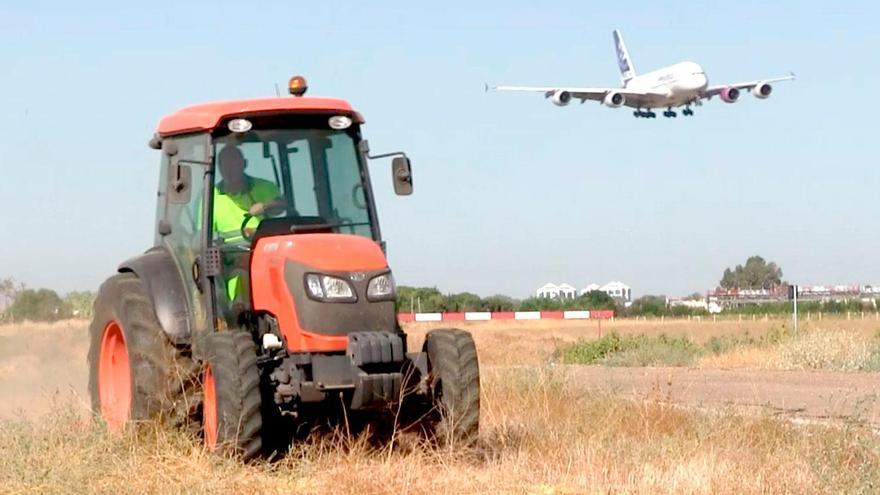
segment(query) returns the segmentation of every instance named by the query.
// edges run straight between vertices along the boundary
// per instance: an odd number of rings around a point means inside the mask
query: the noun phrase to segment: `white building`
[[[537,289],[536,293],[536,297],[541,298],[555,298],[559,297],[559,288],[556,284],[548,283]]]
[[[554,298],[573,299],[579,296],[582,296],[592,291],[599,291],[604,292],[613,298],[626,304],[632,303],[631,287],[619,281],[613,281],[601,286],[594,283],[587,286],[579,290],[572,286],[566,283],[558,284],[548,283],[537,289],[536,294],[537,298]]]
[[[557,285],[552,283],[548,283],[536,290],[536,297],[541,298],[549,298],[553,299],[558,298],[569,299],[573,299],[577,296],[577,292],[576,288],[566,283],[564,283]]]
[[[559,292],[559,297],[566,299],[573,299],[577,296],[577,292],[576,288],[566,283],[563,283],[558,286]]]
[[[602,286],[599,290],[606,293],[611,297],[626,302],[631,302],[632,299],[631,294],[631,287],[619,281],[612,281]]]
[[[580,290],[580,295],[584,295],[590,292],[600,290],[600,286],[597,284],[593,283]]]

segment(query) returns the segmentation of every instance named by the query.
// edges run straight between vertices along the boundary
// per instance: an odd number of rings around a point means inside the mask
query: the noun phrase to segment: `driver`
[[[244,233],[250,235],[257,227],[265,214],[283,212],[285,203],[278,187],[272,182],[244,174],[246,161],[240,149],[234,145],[228,144],[218,154],[219,173],[222,179],[214,189],[213,222],[213,231],[227,241],[242,241]],[[244,253],[224,257],[224,269],[226,281],[226,290],[233,314],[240,313],[247,305],[249,297],[248,256]],[[246,214],[251,216],[245,224]]]
[[[246,161],[240,149],[233,145],[227,145],[219,153],[218,158],[221,180],[214,191],[214,207],[213,229],[222,237],[229,239],[241,239],[241,230],[255,230],[266,213],[276,213],[285,206],[279,188],[271,182],[263,179],[252,177],[244,173]],[[253,217],[243,226],[246,213]]]

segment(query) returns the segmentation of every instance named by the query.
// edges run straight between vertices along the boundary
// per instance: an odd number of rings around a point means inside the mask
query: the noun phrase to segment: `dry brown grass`
[[[484,376],[482,448],[470,453],[417,449],[372,448],[357,440],[329,439],[298,447],[281,461],[243,465],[231,459],[216,459],[183,434],[148,428],[138,434],[114,436],[61,409],[44,421],[0,422],[0,491],[15,493],[563,493],[852,493],[880,486],[880,445],[871,430],[855,424],[842,427],[799,426],[765,416],[742,416],[726,412],[707,414],[680,410],[653,399],[630,401],[603,395],[587,396],[575,392],[564,371],[541,367],[539,373],[508,369],[488,369]]]
[[[516,368],[503,365],[545,363],[560,344],[595,335],[595,322],[494,322],[459,325],[474,331],[483,367],[481,448],[465,453],[401,447],[372,448],[356,439],[328,438],[297,446],[282,460],[248,465],[208,455],[197,442],[181,433],[148,427],[122,436],[108,435],[82,416],[82,402],[51,401],[22,419],[0,419],[0,493],[604,493],[869,493],[880,487],[880,442],[869,426],[847,422],[836,426],[800,425],[765,415],[741,415],[732,410],[697,412],[665,404],[662,397],[634,400],[583,391],[563,367]],[[52,376],[59,383],[85,381],[85,324],[63,323],[50,326],[0,327],[0,368],[15,366],[13,374],[0,377],[3,402],[45,375],[22,377],[33,363],[42,368],[49,359],[27,353],[47,353],[58,342],[72,350],[62,352]],[[697,341],[742,330],[757,336],[782,322],[671,322],[617,321],[603,323],[603,332],[684,334]],[[878,325],[874,321],[822,322],[828,328],[856,328],[855,333],[873,334]],[[412,347],[418,347],[425,331],[437,325],[408,325]]]
[[[865,370],[877,370],[880,366],[880,354],[878,348],[877,334],[868,333],[868,329],[810,328],[789,337],[778,345],[754,347],[739,347],[718,355],[709,355],[700,359],[698,366],[704,368],[740,368],[763,369],[798,370],[802,369],[848,371]]]
[[[404,326],[410,337],[410,349],[418,349],[426,332],[432,329],[453,326],[472,331],[480,354],[481,363],[502,365],[515,364],[538,364],[548,362],[559,347],[583,340],[598,339],[598,320],[577,321],[573,320],[555,320],[521,321],[501,320],[497,321],[475,322],[411,323]],[[770,319],[743,317],[741,321],[737,317],[719,318],[716,322],[710,317],[699,320],[676,319],[648,320],[619,319],[601,322],[603,335],[613,332],[623,335],[656,335],[683,336],[698,344],[704,343],[712,337],[747,333],[758,338],[775,329],[790,325],[790,319]],[[870,337],[880,330],[880,322],[871,317],[863,319],[822,318],[813,317],[810,321],[802,320],[799,328],[807,332],[814,330],[832,331],[839,330]]]

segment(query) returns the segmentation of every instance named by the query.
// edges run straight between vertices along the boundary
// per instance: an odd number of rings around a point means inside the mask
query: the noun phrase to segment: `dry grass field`
[[[404,328],[412,336],[410,348],[417,349],[425,332],[431,329],[453,326],[472,331],[480,354],[481,363],[492,365],[507,365],[540,364],[550,361],[559,347],[582,340],[597,339],[600,333],[600,320],[552,320],[522,321],[500,320],[501,321],[472,322],[410,323]],[[627,319],[607,320],[601,322],[601,334],[606,335],[615,332],[621,335],[655,335],[684,336],[697,343],[704,343],[710,338],[747,333],[758,338],[775,329],[792,327],[789,319],[758,318],[744,317],[740,320],[736,317],[720,318],[715,321],[710,318],[698,319],[640,320]],[[798,327],[805,332],[816,331],[844,331],[847,335],[870,337],[880,331],[880,323],[873,314],[848,320],[844,318],[812,317],[809,321],[802,319]],[[750,366],[752,362],[744,362],[742,366]],[[728,356],[732,361],[736,356]]]
[[[880,487],[880,442],[873,424],[855,416],[824,423],[793,421],[787,416],[764,411],[748,412],[719,403],[710,408],[672,401],[662,390],[637,395],[617,393],[614,388],[592,387],[582,375],[585,369],[594,379],[611,368],[556,365],[554,358],[559,347],[597,336],[596,322],[539,321],[460,324],[474,333],[481,359],[483,408],[480,447],[468,452],[438,450],[408,441],[379,448],[340,434],[296,445],[287,457],[247,465],[207,454],[195,439],[148,424],[122,435],[110,435],[88,418],[85,397],[85,324],[81,322],[0,327],[0,492],[5,493],[649,493],[875,493]],[[715,336],[746,332],[759,337],[782,325],[784,321],[621,321],[603,322],[602,333],[680,335],[701,343]],[[806,336],[833,332],[832,342],[845,348],[838,353],[861,352],[859,345],[880,330],[880,322],[873,320],[827,320],[808,322]],[[786,368],[777,359],[734,358],[752,349],[733,349],[723,362],[700,361],[689,373],[716,366]],[[793,340],[787,355],[800,364],[808,345],[830,347],[821,341],[806,344]],[[414,348],[433,325],[414,324],[407,327]],[[874,379],[872,373],[835,374],[840,379]],[[766,371],[784,377],[785,371]]]

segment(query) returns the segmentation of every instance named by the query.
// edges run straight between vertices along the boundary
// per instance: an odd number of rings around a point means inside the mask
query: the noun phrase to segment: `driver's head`
[[[234,183],[240,183],[244,178],[245,159],[239,148],[230,144],[224,147],[219,153],[218,157],[219,161],[219,170],[223,179]]]

